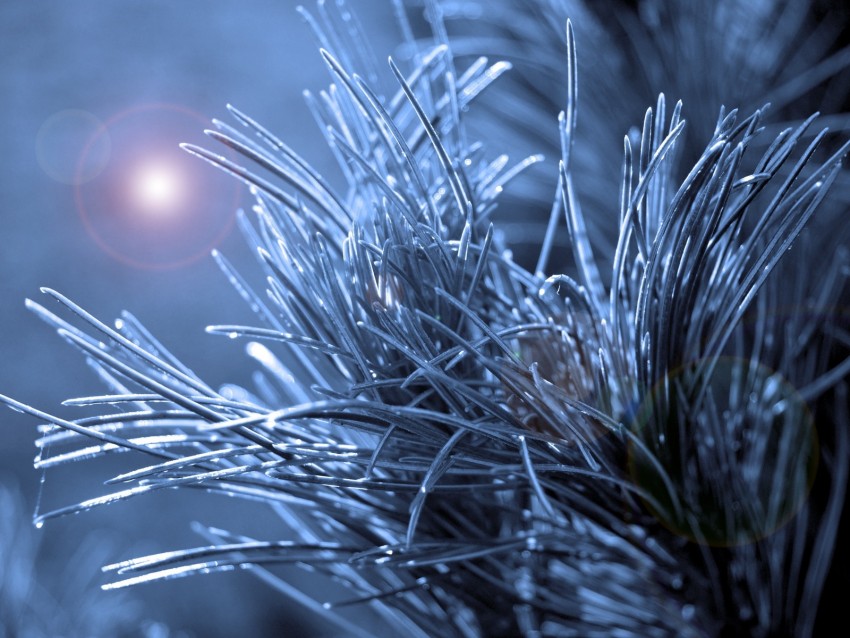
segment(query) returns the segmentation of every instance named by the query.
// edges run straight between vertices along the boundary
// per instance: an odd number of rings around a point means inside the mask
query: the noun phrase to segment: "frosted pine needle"
[[[845,79],[850,62],[850,51],[841,33],[848,21],[845,7],[813,0],[744,1],[649,0],[594,2],[586,0],[439,0],[458,60],[471,61],[482,55],[496,55],[516,66],[492,100],[487,100],[472,122],[483,135],[498,125],[503,152],[530,148],[550,156],[559,147],[550,122],[562,108],[567,88],[563,64],[563,22],[571,17],[576,25],[579,46],[589,47],[590,53],[581,57],[582,87],[582,125],[577,132],[578,153],[575,158],[576,187],[584,203],[595,211],[587,220],[593,240],[608,255],[614,251],[613,217],[608,193],[617,188],[617,151],[620,137],[627,132],[634,147],[640,139],[639,115],[661,90],[683,100],[689,117],[688,134],[677,144],[680,160],[672,164],[675,179],[684,177],[683,168],[696,163],[712,133],[717,112],[723,104],[736,106],[747,113],[771,104],[766,134],[752,141],[760,153],[784,127],[798,124],[816,109],[826,114],[820,121],[837,132],[850,128],[846,113],[840,113],[850,96]],[[554,171],[536,170],[515,195],[540,210],[522,225],[506,214],[502,220],[529,244],[543,236],[542,208],[548,206]],[[850,202],[844,188],[839,197]],[[841,136],[833,134],[830,144]]]

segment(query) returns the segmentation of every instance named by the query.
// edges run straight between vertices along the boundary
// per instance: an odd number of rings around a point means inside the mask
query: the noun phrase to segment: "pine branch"
[[[260,366],[254,389],[209,387],[128,316],[109,327],[57,292],[44,291],[79,328],[36,303],[29,305],[87,358],[109,385],[109,395],[73,399],[70,404],[102,407],[101,415],[66,421],[1,396],[4,402],[47,423],[39,441],[44,469],[132,449],[143,463],[109,480],[115,491],[40,515],[38,522],[168,488],[192,488],[272,505],[290,530],[291,539],[256,540],[213,529],[202,530],[210,545],[115,563],[105,568],[116,577],[109,588],[242,567],[274,582],[274,565],[305,565],[351,590],[348,599],[322,602],[331,622],[360,634],[336,608],[368,603],[394,635],[704,636],[733,631],[770,636],[783,629],[809,636],[835,538],[847,481],[846,363],[829,360],[846,336],[828,308],[847,283],[848,254],[842,250],[821,278],[783,268],[783,258],[823,201],[840,170],[847,144],[821,162],[814,157],[825,134],[809,135],[812,118],[766,142],[761,109],[746,117],[722,110],[710,140],[692,165],[680,165],[684,109],[677,103],[668,118],[664,95],[646,114],[637,149],[626,137],[615,251],[598,258],[587,219],[598,210],[581,207],[574,171],[580,83],[572,26],[567,22],[565,61],[568,93],[560,124],[559,192],[535,273],[517,265],[490,219],[503,188],[536,157],[510,167],[504,156],[489,162],[483,143],[468,142],[461,115],[506,66],[479,61],[458,70],[435,7],[430,10],[438,44],[418,49],[406,73],[389,61],[399,89],[387,98],[375,92],[370,67],[347,42],[359,38],[349,13],[321,4],[316,26],[334,85],[309,103],[348,180],[346,194],[336,192],[305,160],[249,117],[232,108],[239,130],[219,122],[209,136],[243,156],[239,163],[193,145],[185,149],[250,185],[257,203],[239,222],[269,284],[264,296],[251,288],[220,255],[215,258],[260,321],[258,326],[211,326],[208,331],[251,340],[245,350]],[[830,497],[823,511],[806,502],[820,455],[814,423],[831,415],[835,425],[827,467]],[[562,213],[578,277],[545,273]],[[787,320],[775,311],[787,300],[823,311]],[[282,592],[304,601],[298,590],[281,583]]]

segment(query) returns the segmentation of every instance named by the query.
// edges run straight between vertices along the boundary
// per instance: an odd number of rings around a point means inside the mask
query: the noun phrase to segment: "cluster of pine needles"
[[[395,94],[378,95],[375,64],[362,50],[357,20],[341,2],[328,2],[311,17],[334,84],[307,100],[348,184],[342,193],[274,134],[234,107],[232,124],[216,121],[208,136],[239,154],[240,161],[191,145],[185,149],[249,184],[256,205],[237,220],[268,282],[262,294],[217,253],[214,258],[257,317],[257,326],[214,325],[207,331],[247,341],[246,351],[260,366],[251,383],[214,389],[169,353],[131,314],[108,326],[56,291],[45,290],[49,305],[27,304],[85,356],[110,391],[66,403],[97,408],[97,415],[67,421],[5,397],[4,402],[41,420],[36,466],[42,470],[126,451],[142,463],[108,481],[109,493],[36,516],[38,522],[170,488],[192,489],[247,499],[272,507],[289,533],[249,538],[217,528],[199,528],[206,545],[109,564],[110,588],[201,573],[248,568],[303,603],[304,594],[275,575],[276,565],[302,566],[348,589],[348,596],[308,604],[350,636],[621,636],[811,635],[838,534],[850,465],[847,377],[850,336],[839,307],[850,270],[850,254],[838,245],[814,272],[821,249],[801,235],[843,170],[847,144],[824,151],[827,135],[812,117],[771,134],[761,107],[745,112],[721,109],[705,137],[684,143],[688,106],[659,97],[620,147],[619,192],[599,192],[585,204],[587,158],[581,157],[577,53],[571,23],[553,43],[565,89],[560,119],[537,124],[560,141],[556,194],[532,270],[516,262],[494,216],[503,189],[541,157],[512,162],[470,135],[464,115],[511,64],[454,53],[438,3],[427,4],[434,38],[417,41],[400,10],[409,55],[403,69],[390,60]],[[342,608],[355,603],[367,605],[381,618],[377,627],[357,626]],[[488,145],[498,146],[500,120],[492,118]],[[532,3],[550,22],[556,2]],[[534,14],[521,12],[515,28],[531,28]],[[527,214],[514,198],[502,217]],[[552,262],[569,264],[553,274]]]

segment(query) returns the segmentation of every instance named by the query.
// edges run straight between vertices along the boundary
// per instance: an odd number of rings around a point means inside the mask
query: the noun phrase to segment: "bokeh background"
[[[203,333],[207,323],[250,322],[250,315],[208,254],[214,244],[239,268],[250,271],[253,257],[231,224],[236,207],[249,203],[244,190],[225,174],[177,149],[179,141],[216,145],[201,134],[211,118],[230,119],[224,105],[230,102],[278,134],[319,169],[333,172],[331,157],[304,102],[302,89],[321,90],[329,80],[310,30],[296,11],[296,0],[212,0],[194,3],[165,0],[3,0],[0,4],[0,93],[2,97],[0,198],[0,392],[62,416],[80,416],[60,403],[66,398],[104,392],[80,355],[23,307],[25,298],[40,299],[39,286],[53,287],[108,322],[126,307],[179,356],[211,383],[250,377],[241,344]],[[203,543],[188,527],[193,520],[233,527],[234,510],[228,502],[228,517],[217,516],[217,500],[170,495],[154,501],[119,504],[79,517],[51,522],[34,534],[40,544],[35,577],[53,598],[62,598],[69,557],[86,542],[105,550],[74,569],[94,572],[103,562]],[[158,621],[193,636],[326,635],[325,628],[312,626],[302,610],[287,607],[281,598],[246,572],[180,580],[132,589],[140,620]],[[32,469],[36,421],[5,409],[0,412],[0,484],[23,492],[23,517],[34,511],[41,474]],[[389,1],[354,2],[380,59],[386,59],[398,37]],[[48,473],[41,510],[98,495],[96,482],[71,473]],[[105,577],[95,572],[86,587],[96,590]],[[117,604],[121,597],[105,592],[102,605]]]

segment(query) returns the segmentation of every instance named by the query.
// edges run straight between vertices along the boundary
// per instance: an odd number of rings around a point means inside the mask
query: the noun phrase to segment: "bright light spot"
[[[147,165],[138,170],[133,179],[133,196],[140,208],[147,212],[156,213],[168,212],[175,209],[180,202],[183,194],[178,173],[172,168],[166,165]]]

